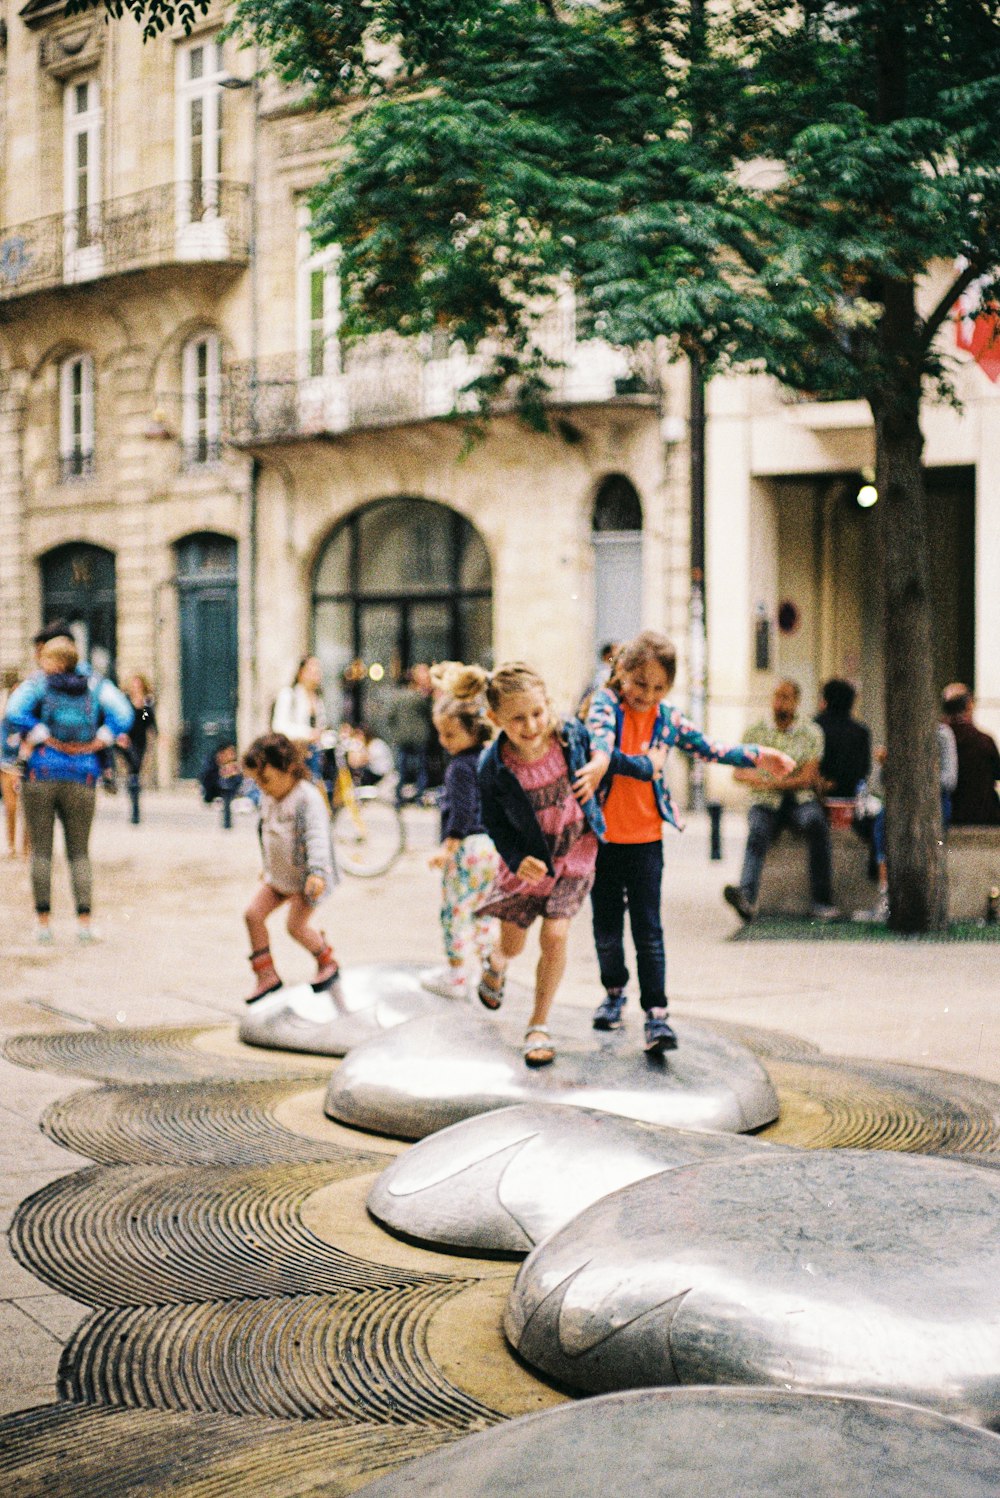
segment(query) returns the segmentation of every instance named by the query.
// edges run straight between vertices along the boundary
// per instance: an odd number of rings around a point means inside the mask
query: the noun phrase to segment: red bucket
[[[830,829],[848,829],[852,827],[855,811],[855,800],[851,798],[828,798],[825,803],[825,809]]]

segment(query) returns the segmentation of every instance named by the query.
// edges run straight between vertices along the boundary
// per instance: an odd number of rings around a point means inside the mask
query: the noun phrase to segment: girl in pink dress
[[[492,1010],[501,1006],[508,962],[524,950],[528,929],[539,916],[542,920],[534,1005],[525,1036],[524,1060],[531,1068],[549,1065],[556,1057],[546,1023],[565,968],[569,923],[587,897],[593,881],[599,839],[604,835],[603,814],[591,786],[609,771],[648,780],[662,767],[665,751],[632,756],[594,751],[585,726],[575,718],[560,722],[554,718],[545,685],[538,673],[524,663],[512,663],[483,678],[490,717],[501,733],[485,753],[478,769],[483,822],[501,857],[500,873],[479,913],[500,918],[500,940],[483,969],[478,991],[481,1002]]]

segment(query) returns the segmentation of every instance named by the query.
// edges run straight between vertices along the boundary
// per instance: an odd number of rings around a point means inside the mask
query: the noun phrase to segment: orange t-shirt
[[[634,844],[657,842],[662,838],[662,821],[656,805],[652,782],[615,775],[603,809],[606,823],[606,839],[609,843]],[[623,705],[623,720],[620,747],[623,753],[630,755],[641,754],[648,747],[658,713],[657,706],[640,715]]]

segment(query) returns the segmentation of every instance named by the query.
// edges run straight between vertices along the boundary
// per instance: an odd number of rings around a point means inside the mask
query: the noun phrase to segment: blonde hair
[[[548,704],[549,700],[548,691],[544,680],[534,668],[523,662],[508,662],[499,667],[487,677],[485,689],[486,700],[491,711],[499,713],[504,698],[517,694],[534,691],[540,691]]]
[[[609,681],[613,689],[620,690],[623,675],[633,672],[643,665],[653,661],[662,669],[667,679],[668,688],[672,686],[676,675],[677,658],[675,645],[667,636],[657,631],[645,630],[621,647],[615,656]]]
[[[437,697],[431,714],[435,726],[447,719],[456,721],[480,745],[486,744],[492,737],[493,729],[486,716],[486,693],[488,676],[483,668],[458,662],[443,662],[432,668],[431,675]]]
[[[43,670],[51,672],[72,671],[79,663],[79,653],[75,644],[70,638],[60,636],[44,643],[40,648],[38,654],[38,662]]]

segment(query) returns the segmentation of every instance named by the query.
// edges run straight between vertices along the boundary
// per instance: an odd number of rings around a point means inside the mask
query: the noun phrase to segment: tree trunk
[[[878,558],[883,597],[887,759],[885,770],[887,849],[891,929],[914,933],[941,928],[947,919],[947,888],[940,800],[940,771],[937,725],[940,712],[934,676],[925,489],[921,458],[919,359],[911,348],[914,325],[913,287],[896,285],[887,292],[880,334],[884,383],[870,401],[875,419]]]

